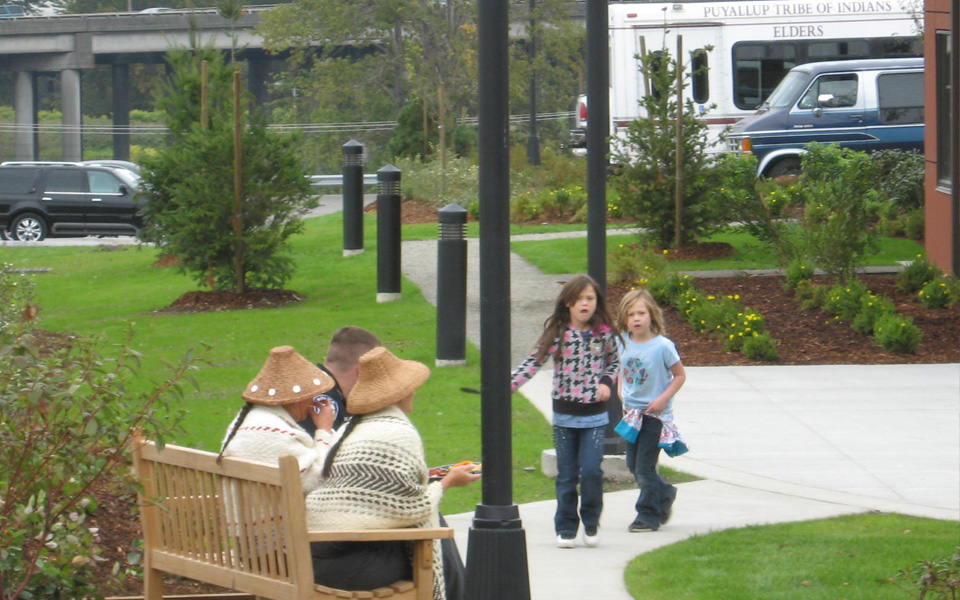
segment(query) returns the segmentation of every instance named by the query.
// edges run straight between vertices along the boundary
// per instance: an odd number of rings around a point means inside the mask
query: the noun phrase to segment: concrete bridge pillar
[[[130,95],[129,64],[113,64],[112,69],[112,84],[113,98],[112,107],[114,132],[112,136],[113,144],[113,158],[120,160],[130,160]]]
[[[19,71],[16,78],[14,104],[16,127],[14,141],[14,154],[16,160],[37,160],[38,154],[37,110],[36,106],[37,86],[36,73],[31,71]]]
[[[266,105],[269,99],[269,93],[266,83],[269,73],[269,64],[267,60],[257,59],[252,58],[247,61],[248,67],[248,89],[253,97],[255,106],[262,107]]]
[[[83,160],[81,127],[82,123],[81,102],[81,75],[79,69],[64,69],[61,73],[61,104],[63,129],[62,142],[62,152],[63,160],[70,161],[78,161]]]

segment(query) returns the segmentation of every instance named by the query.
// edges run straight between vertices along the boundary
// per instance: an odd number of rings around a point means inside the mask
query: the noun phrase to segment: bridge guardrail
[[[339,187],[343,185],[342,175],[313,175],[309,176],[312,186],[317,187]],[[364,186],[376,186],[378,183],[377,173],[365,173],[363,177],[363,182]]]

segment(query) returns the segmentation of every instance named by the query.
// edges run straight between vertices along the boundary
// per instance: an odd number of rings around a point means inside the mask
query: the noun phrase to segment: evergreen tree
[[[688,244],[718,228],[723,222],[723,209],[712,199],[711,191],[720,184],[719,171],[713,168],[707,150],[710,144],[707,126],[691,100],[681,103],[676,96],[678,64],[665,48],[639,58],[639,66],[645,78],[651,83],[650,90],[639,102],[645,116],[631,122],[624,139],[612,138],[612,162],[620,166],[610,183],[620,193],[620,210],[648,231],[654,243],[663,248],[674,247],[679,226],[680,245]],[[677,139],[676,124],[678,118],[682,119],[681,172],[679,183],[677,176]],[[676,191],[681,184],[682,202],[680,224],[676,218]],[[688,71],[683,78],[683,87],[687,86],[691,75]]]
[[[148,198],[141,237],[156,244],[181,260],[181,270],[219,290],[230,289],[241,292],[249,288],[281,288],[294,272],[293,260],[283,254],[290,236],[302,230],[301,216],[315,205],[306,172],[296,156],[297,135],[269,131],[262,113],[245,114],[241,137],[242,171],[242,194],[240,212],[236,210],[234,192],[234,128],[230,91],[234,68],[224,63],[221,52],[204,49],[174,52],[169,59],[175,75],[159,103],[166,112],[171,133],[168,147],[144,160],[144,188]],[[200,122],[201,61],[207,60],[209,109],[207,123]],[[240,218],[239,236],[235,219]],[[243,98],[244,105],[249,106],[249,98]]]

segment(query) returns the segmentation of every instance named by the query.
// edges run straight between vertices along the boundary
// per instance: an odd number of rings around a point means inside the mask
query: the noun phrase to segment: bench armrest
[[[437,528],[409,528],[391,529],[311,531],[307,533],[309,542],[347,542],[412,540],[454,538],[454,529],[447,527]]]

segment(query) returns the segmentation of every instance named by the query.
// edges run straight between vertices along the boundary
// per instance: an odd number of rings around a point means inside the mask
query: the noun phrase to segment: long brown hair
[[[589,276],[582,273],[573,277],[564,284],[555,302],[554,311],[544,322],[544,329],[535,346],[537,350],[536,361],[541,362],[546,358],[553,343],[560,338],[563,332],[571,321],[571,317],[568,304],[575,302],[586,287],[592,287],[597,297],[597,306],[594,314],[588,323],[592,329],[600,325],[606,325],[612,329],[616,330],[615,324],[608,310],[604,294],[595,280]],[[554,351],[554,358],[559,357],[560,349],[558,344]]]

